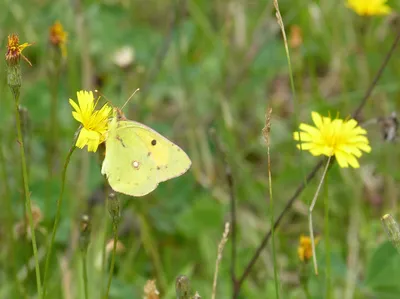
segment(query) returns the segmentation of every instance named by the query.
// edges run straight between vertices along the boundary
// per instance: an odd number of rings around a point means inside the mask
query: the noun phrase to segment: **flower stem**
[[[51,104],[50,123],[48,131],[49,136],[48,137],[48,156],[47,154],[48,162],[48,173],[50,179],[53,175],[54,159],[57,155],[57,148],[58,126],[57,108],[58,96],[58,89],[60,74],[60,59],[59,55],[55,54],[53,68],[50,76],[51,94]]]
[[[323,183],[328,169],[330,164],[331,158],[331,156],[329,156],[328,160],[325,167],[322,177],[320,181],[313,199],[311,204],[309,208],[309,225],[310,235],[312,246],[313,263],[314,265],[315,274],[318,275],[318,268],[316,256],[315,247],[315,242],[313,229],[312,220],[312,212],[314,207],[321,188],[322,184]]]
[[[326,299],[330,299],[331,297],[331,274],[330,243],[330,238],[329,217],[329,204],[328,183],[326,178],[324,185],[325,189],[324,199],[325,221],[325,230],[324,237],[326,260],[326,272],[325,276],[326,282],[326,293],[325,297]]]
[[[299,272],[300,283],[303,289],[305,296],[307,299],[311,299],[311,295],[310,294],[308,285],[309,279],[309,275],[308,264],[306,263],[301,263],[300,266],[300,274]]]
[[[89,299],[88,290],[87,267],[87,251],[89,244],[90,240],[91,228],[91,224],[90,217],[86,214],[84,214],[81,219],[80,227],[79,246],[81,252],[82,262],[82,270],[85,299]]]
[[[14,90],[13,94],[15,99],[15,109],[16,117],[17,135],[18,141],[20,145],[20,150],[22,170],[23,181],[25,197],[25,207],[27,212],[29,224],[31,232],[31,237],[34,257],[35,263],[36,281],[37,285],[37,291],[40,297],[42,295],[42,291],[40,269],[37,248],[35,230],[32,213],[31,204],[30,194],[28,182],[28,176],[26,162],[25,152],[23,139],[22,134],[20,114],[19,107],[19,97],[20,93],[18,88],[18,90]]]
[[[108,217],[105,217],[104,230],[104,237],[102,245],[102,255],[101,274],[101,280],[103,283],[104,279],[105,270],[106,260],[106,251],[107,235],[108,229],[107,231],[108,225]],[[109,193],[107,192],[106,191],[105,206],[105,214],[107,214],[107,205]],[[105,289],[102,282],[101,287],[101,294],[100,298],[104,298],[104,293]]]
[[[48,246],[47,254],[46,258],[44,274],[43,281],[43,291],[42,298],[44,299],[46,295],[46,288],[47,276],[48,268],[51,256],[52,249],[56,234],[60,217],[64,190],[65,188],[66,171],[71,157],[75,149],[75,139],[73,143],[73,144],[68,153],[64,166],[62,174],[62,182],[61,189],[58,201],[57,202],[57,209],[53,226],[51,238],[50,242]]]
[[[277,22],[280,28],[283,39],[285,51],[288,67],[290,83],[292,95],[293,107],[294,111],[298,111],[297,106],[297,101],[296,90],[294,80],[293,70],[292,67],[290,54],[289,47],[286,35],[285,28],[279,7],[278,0],[273,1],[276,13]],[[303,165],[303,158],[302,151],[298,151],[299,157],[300,169],[302,174],[303,180],[305,185],[307,185],[307,181]],[[294,112],[294,123],[297,124],[299,123],[298,118],[298,114]],[[301,138],[299,133],[300,147],[301,145]]]
[[[114,236],[113,243],[113,249],[112,253],[111,260],[109,275],[106,292],[104,299],[107,299],[109,295],[110,288],[113,274],[114,268],[116,251],[118,239],[118,224],[113,224],[113,232]]]
[[[82,251],[82,265],[83,277],[84,289],[85,299],[89,299],[88,286],[87,269],[87,250],[83,250],[85,251]]]
[[[271,124],[272,108],[268,108],[266,116],[266,121],[265,126],[263,130],[263,134],[266,142],[267,148],[267,153],[268,175],[268,181],[270,212],[271,233],[272,249],[273,264],[276,298],[278,299],[280,298],[279,285],[278,270],[278,266],[276,256],[275,237],[275,233],[274,222],[275,224],[274,215],[274,205],[272,189],[272,179],[271,168],[270,145],[270,136]]]

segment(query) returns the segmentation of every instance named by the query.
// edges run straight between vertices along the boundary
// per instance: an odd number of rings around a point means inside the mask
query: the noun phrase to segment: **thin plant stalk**
[[[88,284],[87,267],[87,250],[83,250],[82,253],[82,263],[83,279],[84,289],[85,299],[89,299]]]
[[[111,257],[111,261],[109,275],[106,292],[104,299],[106,299],[109,297],[109,293],[112,279],[114,268],[116,251],[118,239],[118,225],[113,225],[113,231],[114,237],[113,242],[113,248]]]
[[[101,274],[101,294],[100,298],[104,298],[104,293],[105,289],[103,285],[105,269],[106,267],[106,247],[107,237],[108,217],[105,217],[104,230],[104,235],[102,245],[102,255]],[[105,205],[105,216],[107,213],[107,204],[108,200],[109,192],[106,192]]]
[[[50,81],[51,89],[51,101],[50,120],[50,124],[48,134],[49,134],[48,139],[49,143],[48,152],[47,159],[48,157],[48,174],[50,179],[52,177],[54,164],[54,159],[57,155],[57,148],[58,126],[58,119],[57,115],[58,107],[58,89],[60,74],[61,61],[59,55],[55,54],[54,63],[54,71],[51,75]]]
[[[303,285],[303,289],[307,299],[311,299],[312,298],[309,290],[308,283],[304,283]]]
[[[331,297],[331,259],[330,254],[331,250],[330,245],[330,240],[329,207],[329,195],[328,182],[328,178],[325,179],[324,187],[325,191],[324,194],[324,198],[325,226],[324,238],[326,259],[326,271],[325,275],[326,283],[326,293],[325,297],[326,299],[330,299]]]
[[[225,227],[222,238],[219,244],[218,248],[217,257],[215,265],[215,269],[213,283],[211,299],[215,299],[216,297],[217,280],[218,278],[219,266],[223,256],[223,250],[227,241],[228,241],[228,236],[230,227],[230,223],[228,221],[226,224],[225,222]]]
[[[156,279],[160,283],[159,289],[161,293],[166,289],[167,283],[165,274],[159,251],[159,247],[156,243],[152,238],[151,231],[146,217],[143,214],[139,215],[141,231],[141,238],[144,248],[149,255],[152,260],[154,266]]]
[[[326,175],[328,169],[330,164],[331,158],[331,156],[329,156],[322,176],[320,181],[313,199],[309,208],[309,225],[310,235],[312,246],[313,263],[314,267],[315,274],[318,275],[318,268],[316,256],[315,245],[315,241],[313,229],[312,220],[312,212],[319,194]]]
[[[274,215],[274,203],[272,189],[272,177],[271,170],[270,147],[270,136],[271,120],[272,110],[273,109],[269,108],[266,117],[266,122],[265,127],[263,130],[263,134],[266,141],[267,147],[268,181],[270,212],[271,235],[273,263],[276,298],[278,299],[280,298],[279,285],[278,272],[278,268],[276,256],[275,235],[274,222],[275,224]]]
[[[286,57],[288,66],[290,83],[292,93],[293,103],[293,107],[294,111],[298,111],[297,107],[296,92],[292,67],[290,53],[284,26],[283,20],[280,12],[278,0],[273,1],[276,12],[276,16],[277,22],[281,30],[282,35],[283,39]],[[306,176],[304,171],[304,167],[300,167],[302,174],[305,185],[307,182]],[[300,160],[299,158],[300,166],[303,166],[302,153],[300,150],[299,154]],[[300,123],[298,122],[297,113],[294,113],[294,120],[295,124],[296,124]],[[301,138],[300,133],[298,133],[299,137],[300,145],[301,147]]]
[[[84,214],[81,219],[80,228],[79,244],[82,261],[82,274],[83,278],[84,296],[85,299],[89,299],[88,283],[87,268],[87,251],[89,244],[90,240],[91,228],[91,224],[90,217],[86,214]]]
[[[42,294],[42,290],[40,269],[36,239],[35,230],[32,213],[31,204],[30,194],[28,180],[28,175],[26,161],[24,144],[22,134],[20,114],[19,107],[19,94],[20,96],[19,90],[13,93],[15,100],[15,112],[16,116],[17,136],[20,147],[20,151],[22,171],[24,191],[25,197],[25,207],[27,211],[29,226],[30,226],[33,251],[35,263],[36,280],[37,286],[37,291],[40,297]]]
[[[231,277],[233,290],[233,294],[235,292],[236,284],[236,197],[233,178],[232,171],[227,159],[227,152],[225,146],[217,135],[214,129],[210,130],[210,134],[214,139],[216,145],[218,149],[221,154],[223,162],[224,162],[225,174],[226,179],[229,189],[230,206],[231,234]]]
[[[65,186],[66,175],[68,164],[69,166],[70,159],[76,147],[75,146],[75,139],[74,142],[67,155],[63,169],[62,174],[62,182],[60,194],[57,203],[57,209],[53,226],[52,232],[51,239],[48,246],[47,254],[45,263],[45,267],[43,281],[43,294],[42,298],[44,299],[46,295],[47,279],[47,274],[50,261],[51,257],[52,249],[60,218],[62,202]]]

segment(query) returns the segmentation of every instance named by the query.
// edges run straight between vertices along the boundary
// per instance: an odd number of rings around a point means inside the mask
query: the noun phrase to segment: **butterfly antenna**
[[[114,107],[114,106],[110,100],[108,100],[108,99],[104,94],[99,91],[100,90],[95,89],[95,91],[94,89],[95,93],[99,94],[99,96],[96,102],[96,106],[99,101],[101,96],[102,97],[106,100],[107,103],[113,107]]]
[[[120,110],[124,110],[123,109],[131,99],[136,93],[137,91],[138,93],[139,89],[138,87],[131,95],[124,104],[121,108]]]

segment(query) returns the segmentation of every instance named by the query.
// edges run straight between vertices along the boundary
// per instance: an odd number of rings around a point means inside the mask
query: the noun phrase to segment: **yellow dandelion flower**
[[[317,156],[322,155],[335,157],[340,167],[345,168],[350,167],[357,168],[360,166],[357,159],[361,157],[363,151],[369,153],[371,149],[369,142],[366,136],[367,131],[359,126],[356,120],[352,119],[347,120],[337,119],[332,119],[329,117],[323,117],[316,112],[312,112],[312,117],[315,127],[303,123],[299,125],[300,132],[294,132],[294,139],[298,142],[301,138],[301,143],[296,146],[302,150],[308,150],[312,155]]]
[[[105,141],[105,137],[108,126],[108,119],[112,110],[106,103],[100,110],[95,110],[95,100],[92,92],[84,91],[77,92],[78,104],[69,98],[69,102],[75,111],[72,112],[73,117],[82,124],[76,144],[77,147],[83,149],[87,144],[88,148],[88,151],[95,152],[100,144]]]
[[[12,34],[8,36],[6,59],[6,60],[9,64],[14,65],[19,62],[21,56],[27,63],[32,66],[31,62],[22,54],[22,51],[27,47],[33,45],[28,43],[19,44],[19,39],[18,35],[14,34]]]
[[[67,55],[66,45],[68,34],[64,29],[62,25],[59,21],[57,21],[50,27],[49,38],[51,43],[55,46],[60,48],[63,57],[66,57]]]
[[[392,10],[387,4],[387,0],[347,0],[347,6],[357,13],[359,15],[365,16],[380,15],[385,15],[389,14]]]
[[[297,250],[299,259],[303,262],[308,262],[312,257],[313,256],[312,251],[312,247],[311,238],[307,236],[301,235],[299,241],[299,245]],[[319,238],[316,238],[315,241],[315,245],[317,245],[319,241]]]

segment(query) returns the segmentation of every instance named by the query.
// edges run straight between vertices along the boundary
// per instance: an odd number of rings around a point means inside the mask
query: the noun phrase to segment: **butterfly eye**
[[[152,145],[155,146],[157,142],[156,141],[154,138],[151,142]]]

